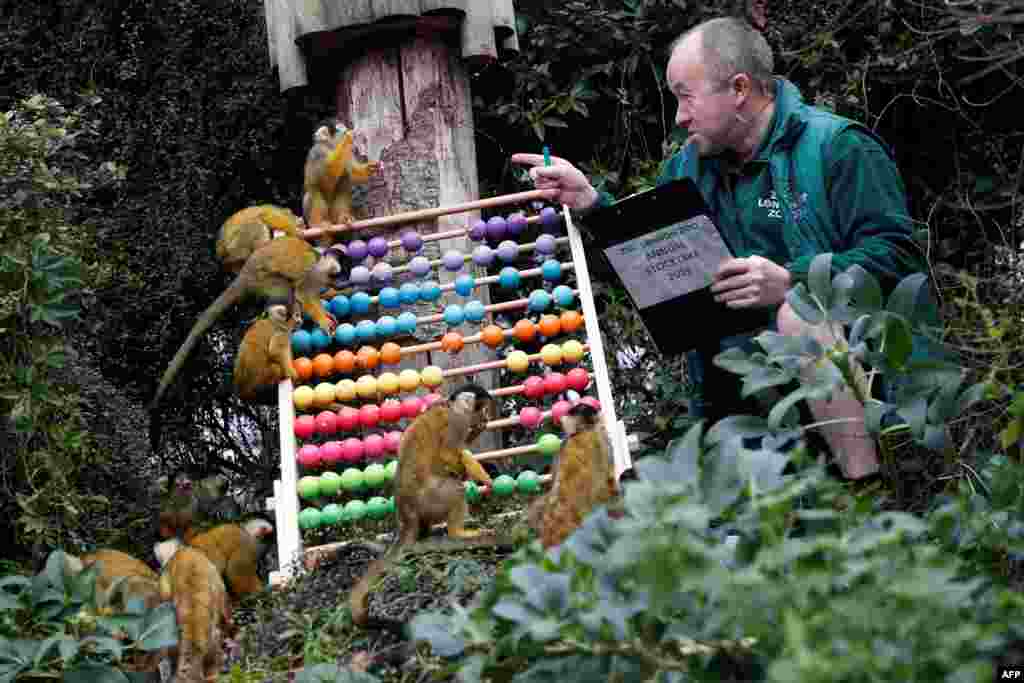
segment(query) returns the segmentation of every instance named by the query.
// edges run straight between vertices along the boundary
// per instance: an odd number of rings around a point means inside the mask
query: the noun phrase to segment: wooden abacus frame
[[[274,498],[268,501],[268,507],[275,511],[279,569],[271,574],[271,585],[287,581],[303,558],[327,547],[321,546],[304,549],[299,529],[298,470],[294,429],[295,417],[292,382],[287,379],[279,383],[278,392],[281,471],[281,479],[274,481]],[[617,419],[586,259],[580,234],[572,221],[569,209],[563,205],[562,214],[567,234],[590,354],[603,419],[608,430],[617,476],[631,465],[630,444],[623,423]],[[394,226],[433,219],[441,216],[553,198],[553,190],[534,190],[478,200],[450,206],[406,212],[389,216],[357,221],[349,225],[335,225],[325,228],[312,228],[304,231],[303,236],[309,238],[375,227]],[[533,452],[534,446],[519,446],[474,455],[480,461]],[[512,417],[489,422],[488,428],[508,426]],[[503,361],[475,366],[478,371],[503,366]],[[465,374],[465,368],[452,368],[450,375]],[[466,234],[463,230],[438,235],[444,237]],[[551,475],[544,475],[540,480],[549,481]]]

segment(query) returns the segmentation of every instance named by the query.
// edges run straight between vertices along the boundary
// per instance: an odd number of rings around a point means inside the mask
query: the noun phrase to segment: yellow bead
[[[542,360],[546,365],[551,366],[559,365],[562,361],[562,348],[555,344],[547,344],[540,350]]]
[[[355,400],[357,396],[357,390],[355,381],[351,379],[345,379],[338,382],[335,387],[336,401],[349,402]]]
[[[578,362],[584,355],[585,351],[583,346],[578,340],[568,340],[562,344],[561,350],[563,359],[567,362],[574,363]]]
[[[381,394],[390,395],[397,393],[399,390],[399,377],[395,374],[391,372],[384,372],[379,375],[377,379],[377,388]]]
[[[398,379],[401,390],[407,392],[415,390],[420,384],[421,379],[419,372],[413,369],[405,369],[400,372]]]
[[[427,366],[421,371],[420,375],[422,383],[428,387],[432,388],[440,385],[443,381],[443,372],[441,368],[437,366]]]
[[[306,410],[313,404],[314,398],[314,390],[305,384],[296,388],[293,392],[293,402],[296,408],[300,410]]]
[[[356,387],[358,395],[363,398],[375,398],[378,392],[378,386],[377,379],[371,375],[364,375],[357,380]]]
[[[519,373],[524,372],[528,369],[529,363],[528,355],[525,352],[518,350],[509,353],[506,359],[507,367],[513,372]]]
[[[334,402],[335,400],[335,386],[331,383],[323,382],[318,384],[317,384],[314,390],[315,393],[313,403],[319,407],[324,407]]]

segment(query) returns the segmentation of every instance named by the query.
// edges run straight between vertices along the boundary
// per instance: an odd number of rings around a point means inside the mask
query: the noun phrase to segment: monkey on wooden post
[[[351,590],[349,601],[354,623],[363,626],[374,626],[400,631],[400,626],[385,620],[370,621],[368,611],[368,597],[374,581],[385,573],[401,552],[428,534],[432,524],[447,522],[447,535],[455,539],[475,539],[481,532],[464,529],[468,510],[465,496],[464,479],[467,474],[481,484],[491,485],[491,477],[465,448],[482,433],[495,411],[495,399],[484,389],[472,383],[455,390],[447,402],[439,402],[417,417],[404,432],[400,443],[395,495],[398,529],[396,543],[384,556],[371,564],[364,576]]]
[[[205,680],[215,680],[223,665],[225,630],[232,626],[225,585],[217,569],[202,552],[184,545],[180,539],[171,539],[155,545],[154,551],[162,567],[159,583],[161,600],[173,600],[178,628],[178,643],[171,653],[177,657],[175,683],[199,683]]]
[[[379,168],[379,162],[358,162],[353,155],[353,132],[338,121],[325,123],[315,131],[312,145],[307,155],[304,171],[303,213],[307,227],[318,227],[324,223],[339,224],[351,224],[354,219],[352,204],[352,188],[354,184],[365,184]],[[324,246],[332,242],[331,235],[325,235],[317,241]]]
[[[236,275],[242,268],[249,257],[258,249],[271,241],[275,230],[300,239],[299,220],[289,209],[267,204],[245,208],[231,215],[222,225],[218,231],[216,246],[216,252],[226,271]]]
[[[292,366],[291,332],[302,323],[301,308],[294,306],[290,315],[287,300],[270,300],[266,309],[267,316],[256,321],[247,330],[237,352],[233,374],[233,382],[236,391],[241,400],[265,404],[275,404],[277,398],[276,387],[285,377],[297,381],[298,375]]]
[[[562,427],[568,437],[563,443],[558,457],[557,468],[550,491],[530,506],[527,515],[528,523],[539,534],[543,547],[548,548],[561,544],[582,522],[593,509],[614,500],[619,493],[607,435],[599,412],[589,404],[577,403],[561,420]]]
[[[302,239],[291,237],[283,237],[271,241],[254,252],[231,284],[202,314],[177,352],[165,372],[149,409],[154,410],[169,385],[200,338],[230,306],[247,296],[293,300],[297,299],[306,313],[329,335],[333,334],[337,322],[324,308],[319,294],[340,272],[343,264],[348,260],[344,250],[335,248],[327,249],[322,254]]]

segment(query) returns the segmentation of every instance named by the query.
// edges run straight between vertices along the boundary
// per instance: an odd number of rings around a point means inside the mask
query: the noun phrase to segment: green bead
[[[481,494],[479,488],[475,482],[470,481],[466,483],[465,490],[465,496],[468,503],[475,503],[481,498]]]
[[[395,498],[392,496],[387,499],[387,514],[394,514],[396,511],[396,507]]]
[[[319,477],[313,476],[303,476],[298,482],[297,488],[299,496],[304,499],[309,500],[317,498],[320,494],[320,481]]]
[[[516,486],[515,479],[508,475],[501,475],[493,480],[493,489],[496,494],[502,496],[511,495],[514,491]]]
[[[538,451],[543,455],[553,455],[559,451],[561,446],[561,440],[555,434],[548,433],[544,434],[538,439],[537,444]]]
[[[361,519],[367,515],[367,505],[361,500],[351,500],[346,504],[344,509],[348,516],[348,519],[355,521]]]
[[[333,496],[337,495],[341,488],[342,484],[341,477],[336,472],[330,471],[326,471],[320,475],[319,482],[319,486],[320,494],[326,496]]]
[[[362,489],[365,485],[365,479],[362,471],[356,468],[348,468],[341,474],[341,487],[350,492]]]
[[[370,498],[366,506],[368,515],[374,519],[381,519],[387,515],[387,500],[382,497],[377,496]]]
[[[321,523],[321,514],[319,510],[315,508],[305,508],[300,512],[299,519],[299,524],[302,529],[310,529],[318,527]]]
[[[516,480],[516,484],[518,492],[523,493],[535,493],[539,488],[539,479],[537,473],[531,470],[523,470],[518,476]]]
[[[373,463],[366,467],[363,474],[366,485],[371,488],[380,488],[388,479],[388,474],[385,467],[378,463]]]
[[[397,473],[398,461],[396,460],[390,460],[385,467],[388,477],[388,481],[393,480]]]
[[[320,512],[320,525],[333,525],[338,523],[342,517],[342,507],[333,503],[324,507]]]

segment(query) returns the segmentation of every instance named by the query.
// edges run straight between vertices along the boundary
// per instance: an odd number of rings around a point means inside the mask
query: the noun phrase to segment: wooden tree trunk
[[[337,117],[355,131],[356,149],[381,164],[381,169],[368,185],[362,213],[369,217],[459,203],[479,198],[469,78],[457,54],[436,35],[419,35],[397,47],[370,49],[344,67],[337,86]],[[431,364],[447,369],[494,359],[485,345],[469,345],[455,357],[441,351],[420,354],[403,362],[403,367],[421,368]],[[478,212],[457,214],[413,226],[405,226],[385,236],[391,238],[414,226],[421,234],[467,227],[480,216]],[[435,259],[451,248],[469,254],[473,245],[466,236],[429,243],[424,248],[428,258]],[[447,330],[443,322],[417,328],[417,337],[425,341],[435,341]],[[449,291],[442,302],[426,305],[416,311],[418,316],[435,312],[447,302],[461,302],[462,298]],[[499,440],[491,433],[484,434],[476,448],[486,449],[498,447]],[[493,371],[470,378],[491,389],[494,385]],[[458,274],[439,269],[435,276],[442,284],[452,281]],[[479,287],[472,296],[487,305],[490,301],[486,287]],[[477,333],[479,324],[469,323],[457,329],[465,336]],[[461,272],[472,272],[477,278],[487,274],[469,262]]]

